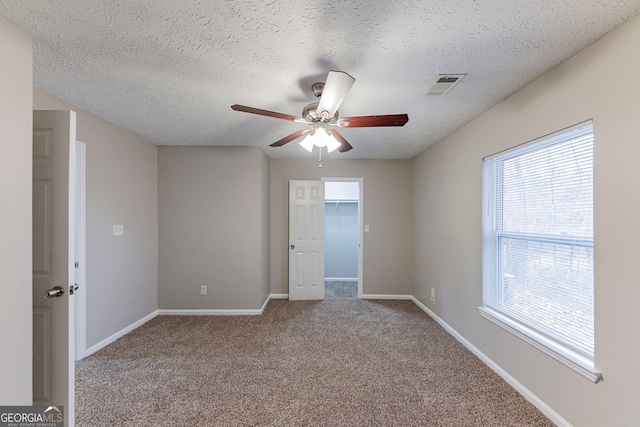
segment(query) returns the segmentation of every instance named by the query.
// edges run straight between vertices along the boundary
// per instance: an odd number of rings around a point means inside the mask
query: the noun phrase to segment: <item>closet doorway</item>
[[[363,219],[362,205],[363,183],[362,178],[323,178],[325,185],[325,298],[361,298],[363,293],[362,274],[363,265],[362,260],[363,245],[362,244]]]

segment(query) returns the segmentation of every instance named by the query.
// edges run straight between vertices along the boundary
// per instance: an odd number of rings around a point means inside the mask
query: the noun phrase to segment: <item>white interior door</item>
[[[74,208],[76,120],[74,111],[34,111],[33,124],[33,344],[33,390],[34,404],[64,406],[65,425],[74,426],[74,351],[75,343],[73,318],[75,305],[70,300],[75,274]],[[62,289],[58,296],[45,298],[45,292]]]
[[[290,180],[289,186],[289,300],[301,300],[324,299],[324,183],[319,181]]]

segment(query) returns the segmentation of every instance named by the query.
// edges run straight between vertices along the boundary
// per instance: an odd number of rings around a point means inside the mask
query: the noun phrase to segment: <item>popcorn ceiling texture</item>
[[[303,127],[299,124],[232,111],[230,105],[237,103],[300,116],[303,106],[314,100],[309,86],[326,78],[327,70],[343,70],[357,79],[340,110],[341,116],[408,113],[411,121],[403,128],[345,129],[342,134],[355,148],[347,153],[332,153],[329,157],[410,159],[562,61],[563,61],[640,11],[639,0],[519,0],[381,1],[343,0],[321,1],[293,0],[264,1],[160,0],[99,0],[0,1],[0,14],[34,35],[34,87],[160,145],[201,145],[262,146],[271,158],[312,156],[293,142],[283,148],[271,148],[267,145]],[[468,77],[445,97],[426,96],[427,86],[438,73],[468,73]]]

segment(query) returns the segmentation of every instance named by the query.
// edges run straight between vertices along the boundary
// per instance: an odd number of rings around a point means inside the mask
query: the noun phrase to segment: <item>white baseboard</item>
[[[451,335],[455,338],[501,377],[531,403],[535,406],[546,416],[558,426],[562,426],[571,427],[571,424],[567,421],[529,390],[520,383],[497,364],[472,344],[460,334],[415,297],[411,296],[410,298],[414,303],[431,317],[447,331]]]
[[[289,294],[271,294],[270,297],[270,299],[287,299],[289,298]]]
[[[186,316],[190,315],[209,316],[233,316],[256,315],[262,314],[271,297],[268,297],[260,309],[158,309],[158,315],[177,315]]]
[[[142,318],[112,335],[92,346],[88,348],[81,354],[80,360],[94,353],[110,344],[135,329],[154,318],[159,314],[157,310],[153,312]]]
[[[358,278],[357,277],[353,278],[355,277],[346,278],[348,277],[325,277],[325,281],[338,281],[357,282],[358,280]]]
[[[253,315],[258,315],[262,314],[262,309],[162,309],[157,311],[159,315],[165,315],[196,316],[230,316]]]
[[[260,315],[263,313],[270,300],[274,296],[269,295],[262,305],[260,309],[161,309],[157,310],[159,315],[201,315],[224,316]]]
[[[370,299],[393,300],[412,300],[413,296],[409,295],[405,295],[383,294],[362,294],[361,298],[364,299]]]

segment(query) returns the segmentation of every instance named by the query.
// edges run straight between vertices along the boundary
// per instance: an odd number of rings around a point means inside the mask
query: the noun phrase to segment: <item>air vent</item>
[[[432,81],[427,90],[426,94],[436,96],[444,96],[466,77],[466,74],[440,74]]]

